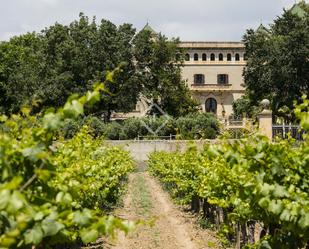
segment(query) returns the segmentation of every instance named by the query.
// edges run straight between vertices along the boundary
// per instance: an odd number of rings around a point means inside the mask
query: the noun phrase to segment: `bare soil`
[[[117,240],[109,241],[106,248],[106,243],[104,248],[113,249],[193,249],[220,248],[219,243],[215,236],[214,232],[200,228],[197,223],[196,217],[189,213],[181,210],[178,206],[173,203],[168,194],[162,188],[158,181],[151,176],[146,172],[136,172],[129,175],[128,191],[124,199],[123,208],[116,210],[116,216],[130,220],[144,220],[149,221],[144,224],[139,226],[127,236],[122,233],[119,234]]]

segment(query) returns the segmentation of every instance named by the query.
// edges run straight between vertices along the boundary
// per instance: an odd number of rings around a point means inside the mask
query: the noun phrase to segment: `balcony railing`
[[[272,128],[273,134],[273,138],[278,137],[283,139],[288,138],[289,135],[293,138],[297,140],[303,140],[303,136],[305,132],[304,130],[301,130],[299,125],[273,125]]]
[[[232,90],[232,84],[191,84],[191,85],[190,89],[194,91],[227,91]]]

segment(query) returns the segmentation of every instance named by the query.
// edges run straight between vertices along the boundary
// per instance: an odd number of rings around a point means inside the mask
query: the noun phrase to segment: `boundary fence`
[[[301,131],[299,125],[274,125],[273,124],[272,129],[273,138],[277,137],[285,139],[289,136],[297,140],[302,140],[302,139],[304,132],[302,129]]]

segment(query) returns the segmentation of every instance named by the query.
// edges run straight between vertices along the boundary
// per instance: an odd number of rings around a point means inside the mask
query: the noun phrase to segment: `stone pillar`
[[[270,104],[269,100],[265,99],[263,100],[262,100],[261,104],[263,107],[263,111],[258,115],[259,123],[259,130],[260,132],[271,140],[272,140],[272,112],[269,108]]]

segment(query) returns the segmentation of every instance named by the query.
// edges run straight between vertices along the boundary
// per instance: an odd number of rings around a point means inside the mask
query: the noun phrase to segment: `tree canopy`
[[[134,55],[136,59],[136,64],[138,71],[142,76],[143,80],[143,89],[142,94],[153,103],[159,106],[163,110],[169,114],[175,116],[181,116],[195,111],[197,105],[192,98],[189,90],[185,82],[181,77],[181,69],[184,58],[183,50],[178,45],[180,40],[176,39],[168,40],[164,35],[153,33],[150,29],[145,29],[138,34],[133,41],[135,50]],[[157,112],[154,107],[153,112]]]
[[[308,4],[302,2],[297,4],[291,10],[284,10],[283,16],[278,17],[268,29],[262,25],[255,31],[250,28],[244,36],[244,40],[246,48],[247,66],[244,71],[244,76],[246,91],[246,95],[250,101],[250,105],[257,106],[263,98],[268,98],[271,102],[273,111],[277,115],[279,109],[286,105],[291,111],[293,108],[293,101],[300,100],[303,94],[309,94],[309,9]]]
[[[177,116],[181,113],[185,113],[194,108],[189,92],[181,78],[180,69],[181,63],[174,65],[176,54],[182,53],[178,48],[178,40],[174,39],[170,41],[159,33],[158,38],[155,42],[147,29],[139,32],[130,24],[125,23],[118,26],[107,20],[96,21],[95,17],[91,20],[81,12],[78,20],[74,21],[70,25],[55,24],[38,33],[29,33],[14,37],[9,41],[0,43],[0,112],[17,113],[22,105],[33,105],[37,111],[51,107],[58,107],[63,105],[68,97],[74,93],[83,94],[96,82],[102,82],[110,71],[117,68],[114,72],[113,81],[106,81],[105,90],[100,101],[94,109],[88,110],[109,120],[112,111],[128,112],[133,110],[141,94],[152,99],[160,99],[160,105],[165,108],[169,114]]]

